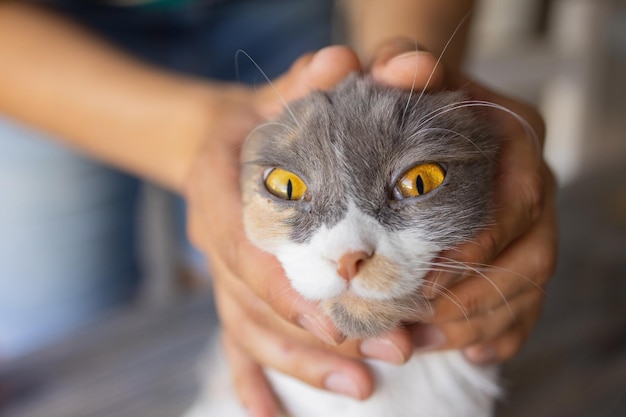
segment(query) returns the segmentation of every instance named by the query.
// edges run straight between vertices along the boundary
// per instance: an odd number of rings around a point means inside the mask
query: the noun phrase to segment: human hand
[[[248,131],[262,118],[277,113],[283,106],[276,93],[265,87],[255,99],[245,98],[250,116],[245,127],[226,129],[218,131],[199,158],[187,194],[190,201],[190,233],[196,244],[212,255],[217,301],[226,330],[224,339],[241,399],[257,415],[273,415],[277,407],[257,362],[278,369],[315,386],[342,392],[360,398],[366,398],[373,390],[372,378],[363,364],[351,358],[374,357],[397,363],[405,361],[411,354],[410,338],[404,328],[377,340],[345,342],[333,351],[328,345],[341,342],[342,338],[314,305],[299,298],[290,287],[275,259],[251,246],[243,235],[238,187],[238,147]],[[441,297],[433,299],[434,315],[426,321],[431,325],[417,325],[411,328],[417,346],[431,345],[437,328],[446,339],[438,348],[464,347],[468,358],[475,360],[481,349],[496,352],[495,359],[505,358],[518,348],[537,316],[541,301],[541,291],[535,296],[536,287],[526,289],[519,279],[501,292],[516,299],[513,319],[496,292],[481,285],[483,279],[472,276],[450,290],[467,309],[467,322],[455,302]],[[460,261],[485,263],[499,253],[518,235],[527,235],[532,244],[516,243],[504,251],[510,254],[499,260],[503,268],[524,256],[526,245],[534,247],[536,241],[549,246],[550,234],[554,232],[553,211],[549,203],[541,210],[543,221],[533,225],[537,232],[529,234],[528,228],[535,216],[525,221],[524,206],[516,198],[517,204],[506,205],[496,218],[508,227],[484,233],[479,241],[490,242],[494,248],[487,248],[478,243],[462,250],[465,255],[451,254]],[[332,48],[314,56],[309,55],[296,63],[290,72],[276,83],[276,90],[290,101],[314,88],[329,88],[351,71],[359,69],[359,63],[351,52],[343,48]],[[402,51],[395,47],[381,49],[371,69],[373,76],[380,82],[420,91],[427,84],[430,89],[461,79],[446,77],[430,54],[412,53],[398,56]],[[535,162],[540,161],[528,146],[520,146],[526,157],[516,163],[517,170],[505,165],[497,197],[506,202],[508,188],[502,184],[517,184],[517,174],[521,173],[520,184],[539,176],[549,187],[551,179],[548,173],[537,174]],[[503,158],[514,154],[521,140],[511,140],[504,145]],[[458,276],[434,276],[431,281],[438,284],[452,284]],[[289,322],[305,327],[329,344],[313,340]],[[506,132],[509,137],[519,137],[520,129],[509,122]],[[541,286],[547,278],[547,270],[532,276]],[[554,252],[548,248],[545,259],[554,261]],[[475,86],[479,97],[486,98],[488,93]],[[547,196],[544,201],[551,202],[550,189],[542,188]],[[523,328],[515,321],[518,317],[526,317]],[[470,293],[464,294],[464,287],[469,284]],[[288,321],[277,319],[276,313]],[[220,203],[213,197],[221,195]],[[491,308],[495,314],[485,314]],[[532,303],[523,302],[532,297]]]
[[[188,232],[194,244],[211,257],[211,266],[218,309],[224,329],[223,336],[240,399],[253,415],[275,415],[276,404],[258,363],[294,376],[312,385],[360,398],[369,396],[373,389],[373,381],[368,369],[358,358],[369,357],[403,363],[412,351],[408,331],[401,329],[379,340],[344,342],[344,338],[315,304],[302,299],[291,287],[276,259],[253,246],[246,238],[243,230],[239,184],[239,149],[248,132],[264,119],[277,115],[283,108],[283,100],[293,100],[313,90],[330,88],[350,73],[362,69],[354,53],[344,47],[331,47],[303,57],[287,73],[273,84],[254,92],[241,87],[225,87],[224,96],[216,106],[210,108],[212,121],[208,140],[205,147],[199,154],[187,181],[186,196],[188,203]],[[340,343],[340,347],[333,350],[332,346]]]
[[[494,226],[483,232],[473,241],[440,256],[445,271],[433,273],[427,277],[426,295],[432,297],[432,317],[420,318],[420,323],[410,327],[417,349],[434,350],[461,348],[468,359],[476,364],[504,361],[519,351],[540,315],[544,294],[544,286],[552,275],[556,260],[557,226],[554,200],[555,181],[542,156],[544,127],[541,117],[532,107],[503,96],[469,80],[461,74],[443,74],[443,70],[435,69],[430,80],[430,88],[462,88],[472,99],[496,104],[484,109],[495,125],[501,140],[498,180],[495,192],[495,212]],[[415,52],[415,46],[400,41],[388,44],[372,65],[372,72],[377,81],[403,88],[415,88],[423,83],[426,71],[415,82],[412,73],[417,73],[415,61],[421,56],[425,66],[435,59],[426,52]]]

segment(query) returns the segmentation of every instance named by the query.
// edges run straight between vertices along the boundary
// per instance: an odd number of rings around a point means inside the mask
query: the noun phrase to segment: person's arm
[[[227,344],[240,394],[247,406],[259,415],[271,416],[276,408],[258,365],[271,366],[317,387],[364,398],[372,394],[374,383],[364,364],[343,356],[372,357],[400,363],[408,358],[412,350],[410,334],[402,330],[375,341],[347,341],[335,350],[318,339],[340,342],[342,338],[312,303],[303,302],[293,291],[287,291],[287,281],[276,260],[254,249],[243,234],[238,187],[238,159],[236,150],[258,118],[273,114],[281,105],[276,93],[267,87],[254,94],[242,87],[211,84],[156,70],[122,54],[65,19],[35,7],[12,2],[0,4],[0,112],[53,133],[96,158],[158,182],[185,194],[189,209],[189,233],[198,247],[211,256],[221,320],[225,323]],[[423,75],[432,73],[433,56],[423,54],[416,60],[429,65],[416,68],[414,56],[395,64],[381,57],[378,47],[398,36],[409,38],[438,55],[467,11],[468,3],[460,0],[375,2],[354,0],[364,18],[355,13],[353,41],[364,61],[373,62],[372,73],[379,69],[378,81],[409,88],[418,74],[415,88],[423,88]],[[287,99],[294,99],[315,88],[330,88],[351,72],[362,67],[347,48],[330,49],[300,59],[275,87]],[[457,35],[443,59],[450,68],[461,63],[463,36]],[[451,339],[456,347],[467,346],[474,340]],[[443,73],[436,73],[431,88],[444,82]],[[392,49],[394,53],[411,52],[411,47]],[[297,326],[304,327],[319,337],[315,340]],[[429,16],[423,21],[412,21],[408,16]],[[541,213],[541,203],[536,201],[534,213]],[[357,28],[379,27],[362,33]],[[461,47],[453,44],[458,36]]]
[[[116,49],[70,19],[39,6],[11,1],[0,1],[0,113],[44,131],[73,148],[83,151],[95,159],[159,183],[184,195],[189,212],[188,233],[199,248],[211,257],[221,318],[226,324],[236,321],[239,328],[258,329],[265,338],[264,343],[275,347],[290,342],[294,328],[302,336],[305,328],[320,336],[338,337],[331,324],[313,304],[300,301],[298,296],[285,290],[288,281],[276,266],[276,260],[257,250],[245,239],[241,218],[238,151],[248,132],[264,118],[274,116],[282,107],[281,96],[290,101],[317,88],[330,88],[359,66],[354,55],[345,50],[328,52],[323,62],[333,62],[330,67],[308,55],[299,60],[287,74],[274,82],[275,88],[263,87],[254,89],[234,84],[214,83],[182,76],[155,68]],[[371,380],[364,364],[324,350],[317,354],[321,362],[308,374],[321,386],[331,372],[355,375],[355,379]],[[249,299],[253,299],[264,313],[283,326],[290,322],[299,326],[290,326],[288,331],[278,331],[255,314],[237,315],[241,309],[249,313]],[[287,372],[298,374],[297,361],[287,363],[283,354],[280,363],[290,368]],[[247,357],[261,358],[271,352],[253,347],[255,354]],[[310,358],[313,351],[304,349],[292,356]],[[264,390],[258,383],[253,394],[262,399]],[[235,369],[244,369],[240,361],[233,364]],[[367,395],[370,387],[361,393]]]
[[[442,60],[447,70],[457,70],[462,66],[467,40],[467,34],[474,2],[473,0],[391,0],[387,1],[371,0],[346,0],[345,10],[347,14],[349,41],[365,64],[370,63],[381,47],[389,40],[404,39],[425,49],[437,58],[445,51]]]
[[[433,317],[412,329],[413,339],[421,348],[436,349],[462,348],[468,358],[477,363],[502,361],[514,356],[528,336],[539,316],[544,295],[543,287],[552,275],[555,263],[557,238],[554,199],[555,188],[553,176],[542,155],[544,132],[543,121],[535,109],[514,99],[505,97],[473,82],[463,75],[463,61],[474,0],[391,0],[387,2],[372,0],[347,0],[351,41],[377,81],[408,89],[430,87],[462,88],[473,99],[502,105],[506,111],[485,108],[503,140],[499,164],[498,182],[494,199],[497,208],[494,226],[480,234],[474,241],[444,255],[460,265],[470,265],[464,275],[456,272],[433,274],[428,278],[434,285],[448,287],[448,297],[437,296],[433,301]],[[534,131],[534,137],[508,112],[515,114]],[[416,51],[416,44],[430,53]],[[461,275],[466,279],[457,283]],[[394,60],[399,55],[404,59]]]
[[[333,350],[305,339],[303,334],[286,336],[288,328],[263,304],[266,299],[274,308],[281,303],[289,308],[299,309],[289,296],[251,298],[244,304],[235,302],[236,294],[248,291],[241,286],[229,288],[234,279],[226,279],[220,291],[231,294],[223,305],[237,313],[225,317],[239,317],[226,332],[225,341],[231,357],[238,391],[245,404],[259,416],[272,416],[276,407],[266,386],[261,390],[263,378],[258,364],[276,368],[318,388],[337,390],[342,387],[347,394],[360,398],[368,397],[373,391],[372,376],[337,359],[337,352],[358,358],[371,357],[398,363],[406,361],[415,347],[425,350],[461,348],[471,361],[482,363],[506,360],[518,351],[538,318],[543,298],[543,287],[551,275],[555,262],[556,226],[554,204],[554,181],[537,148],[522,126],[505,112],[489,111],[506,139],[502,153],[500,178],[496,195],[498,209],[495,227],[481,234],[476,241],[448,255],[468,264],[471,270],[478,261],[489,272],[476,274],[453,286],[458,274],[431,277],[437,284],[450,286],[449,299],[437,296],[433,301],[434,314],[427,324],[414,326],[410,335],[401,329],[376,340],[356,341],[350,339]],[[540,116],[530,107],[472,84],[461,75],[469,14],[473,2],[461,0],[398,0],[394,1],[350,0],[348,6],[351,40],[366,68],[378,82],[406,89],[416,89],[466,86],[476,99],[489,100],[508,107],[528,122],[543,143],[543,126]],[[241,317],[251,317],[249,331],[267,337],[255,337],[253,343],[238,330]],[[319,73],[339,68],[337,57],[319,60],[315,67]],[[329,387],[327,378],[334,373],[342,383]],[[416,52],[415,43],[432,53]],[[265,292],[258,288],[254,292],[261,295]],[[442,65],[435,65],[441,55]],[[248,289],[256,286],[249,280]]]
[[[22,2],[0,2],[0,113],[34,126],[55,135],[72,147],[79,149],[98,159],[180,191],[191,162],[219,108],[216,102],[220,95],[220,89],[206,83],[155,69],[117,50],[73,22],[43,8]]]

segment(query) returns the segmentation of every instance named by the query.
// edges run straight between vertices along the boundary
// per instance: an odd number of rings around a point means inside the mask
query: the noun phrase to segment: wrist
[[[254,91],[242,85],[226,83],[221,84],[206,82],[192,82],[181,88],[170,98],[173,110],[171,131],[172,135],[172,151],[167,160],[164,175],[159,182],[179,193],[183,192],[187,178],[199,153],[208,148],[211,152],[219,147],[226,147],[230,149],[237,149],[250,129],[259,122],[260,118],[254,106]]]

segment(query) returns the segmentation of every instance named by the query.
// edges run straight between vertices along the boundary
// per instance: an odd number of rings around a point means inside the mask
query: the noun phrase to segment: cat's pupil
[[[287,194],[288,200],[291,200],[292,198],[293,187],[291,179],[289,179],[287,183]]]
[[[424,183],[422,178],[421,175],[418,175],[416,181],[416,187],[420,196],[424,194]]]

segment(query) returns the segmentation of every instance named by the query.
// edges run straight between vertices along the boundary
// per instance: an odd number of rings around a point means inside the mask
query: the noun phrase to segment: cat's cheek
[[[255,245],[273,253],[277,247],[288,242],[291,231],[289,219],[293,218],[296,213],[294,208],[286,208],[276,209],[275,203],[264,197],[256,196],[246,200],[243,220],[246,233],[249,238]]]
[[[376,255],[365,262],[358,275],[351,284],[351,289],[355,295],[368,299],[375,300],[389,300],[404,295],[401,282],[401,269],[397,263],[387,256],[380,255]]]
[[[312,256],[313,251],[305,244],[288,243],[278,248],[275,254],[281,263],[289,280],[295,290],[308,300],[317,301],[325,300],[339,295],[345,291],[346,285],[345,281],[338,276],[336,272],[336,265],[329,261],[316,257]]]

